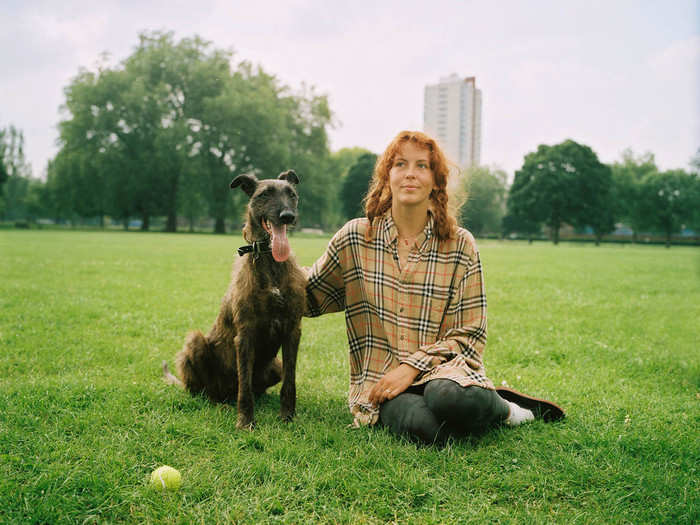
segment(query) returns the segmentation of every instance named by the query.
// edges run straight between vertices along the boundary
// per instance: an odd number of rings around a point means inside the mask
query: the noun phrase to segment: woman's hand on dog
[[[374,386],[370,392],[369,397],[369,401],[375,407],[397,396],[408,388],[413,382],[420,371],[417,369],[407,364],[400,364],[398,367],[385,374]]]

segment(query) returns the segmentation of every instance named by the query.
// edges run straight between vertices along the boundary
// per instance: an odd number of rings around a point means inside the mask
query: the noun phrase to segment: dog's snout
[[[279,216],[280,220],[283,224],[290,224],[294,222],[295,218],[295,214],[290,210],[283,210],[280,214]]]

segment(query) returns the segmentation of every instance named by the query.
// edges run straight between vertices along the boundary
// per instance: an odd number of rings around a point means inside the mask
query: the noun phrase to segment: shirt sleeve
[[[345,287],[338,245],[341,232],[338,232],[330,241],[326,250],[308,272],[308,279],[306,289],[306,303],[304,316],[311,317],[316,317],[326,313],[338,312],[345,309]]]
[[[446,318],[450,326],[445,333],[443,338],[432,344],[423,346],[417,351],[401,362],[425,372],[460,355],[461,355],[469,366],[477,371],[483,367],[483,353],[486,342],[487,330],[486,300],[482,273],[482,267],[477,251],[475,257],[470,263],[453,296],[447,305]]]

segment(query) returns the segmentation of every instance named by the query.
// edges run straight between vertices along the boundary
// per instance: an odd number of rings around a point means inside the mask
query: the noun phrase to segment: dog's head
[[[280,173],[277,179],[258,180],[253,174],[244,174],[237,177],[230,184],[231,188],[240,187],[249,197],[247,216],[247,223],[244,229],[244,236],[250,242],[261,239],[268,235],[271,239],[272,253],[275,260],[281,262],[288,258],[290,251],[287,236],[287,226],[293,226],[296,222],[298,214],[298,195],[296,186],[299,182],[299,178],[293,169]]]

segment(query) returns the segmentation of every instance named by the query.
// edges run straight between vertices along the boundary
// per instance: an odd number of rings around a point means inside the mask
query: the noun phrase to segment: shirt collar
[[[380,227],[382,234],[386,243],[390,245],[397,241],[398,237],[398,231],[392,216],[391,213],[391,208],[384,213],[382,225]],[[432,210],[428,209],[428,220],[424,229],[416,238],[416,242],[420,249],[422,249],[424,243],[432,238],[434,229],[434,219]]]

